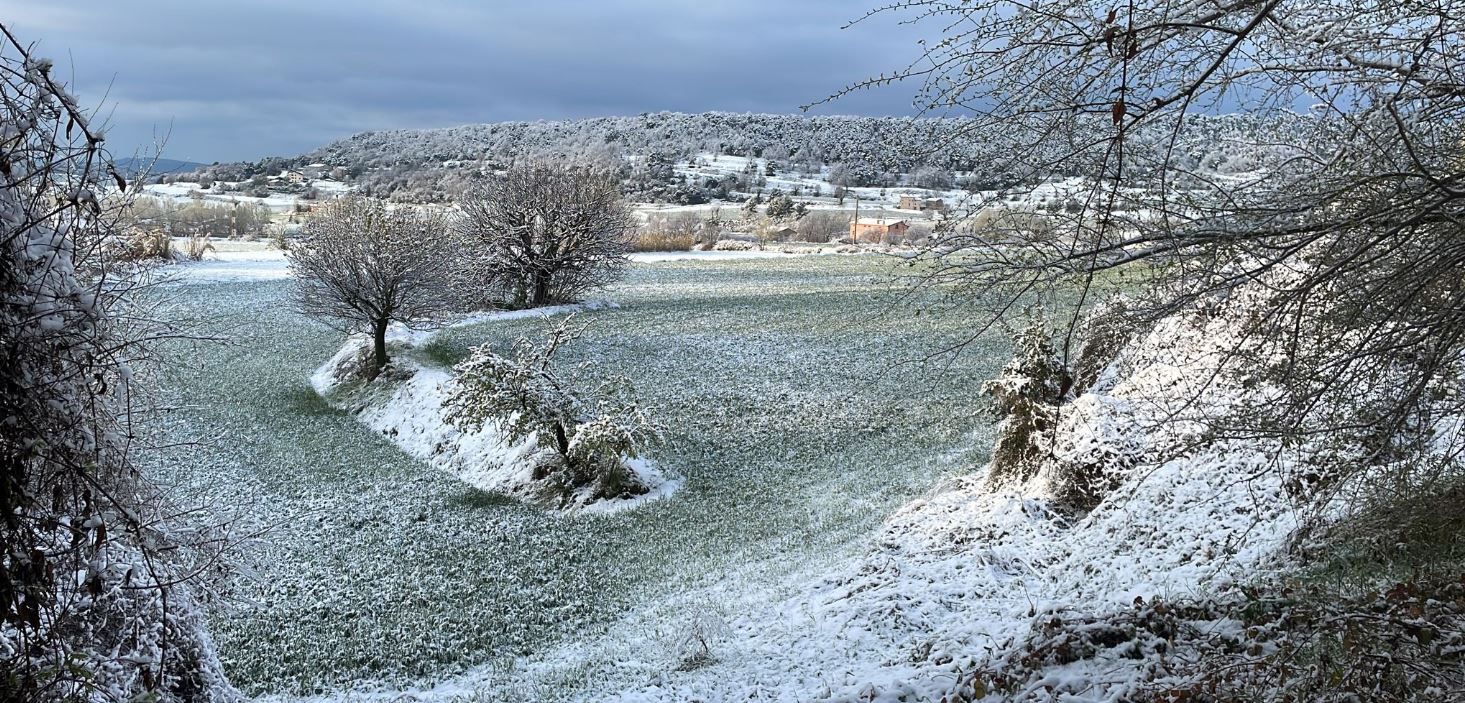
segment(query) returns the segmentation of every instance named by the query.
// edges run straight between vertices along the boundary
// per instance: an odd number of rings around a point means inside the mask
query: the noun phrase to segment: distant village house
[[[299,168],[299,173],[307,179],[318,179],[325,178],[329,173],[331,169],[327,164],[321,163],[313,163]]]
[[[786,241],[794,239],[798,234],[795,228],[787,226],[780,226],[770,229],[768,234],[771,239],[782,241]]]
[[[910,226],[903,220],[899,220],[888,222],[882,219],[861,218],[850,223],[850,240],[857,243],[889,244],[901,242],[906,239]]]
[[[901,195],[899,203],[899,209],[906,210],[913,210],[927,212],[940,212],[946,209],[943,199],[927,199],[916,196],[908,195]]]

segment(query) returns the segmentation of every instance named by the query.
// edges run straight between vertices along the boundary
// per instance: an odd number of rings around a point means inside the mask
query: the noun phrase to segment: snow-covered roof
[[[883,218],[859,218],[856,224],[863,226],[889,226],[904,223],[905,219],[899,219],[887,220]]]

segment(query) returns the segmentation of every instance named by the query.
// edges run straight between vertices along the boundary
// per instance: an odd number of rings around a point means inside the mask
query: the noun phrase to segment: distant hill
[[[143,158],[128,157],[115,160],[115,165],[120,173],[125,177],[132,178],[145,171],[154,176],[191,172],[207,165],[203,163],[172,159],[160,158],[154,160]]]
[[[1075,167],[1071,172],[1055,173],[1034,169],[1079,148],[1093,155],[1096,168],[1113,127],[1107,114],[1075,117],[1071,134],[1051,135],[1015,120],[998,128],[965,118],[883,117],[661,112],[630,116],[530,122],[505,122],[430,129],[404,129],[362,132],[294,157],[271,157],[255,162],[204,166],[197,180],[239,182],[259,174],[273,175],[287,169],[311,171],[342,169],[344,180],[366,194],[414,202],[448,202],[484,174],[526,158],[590,159],[623,164],[625,194],[651,202],[691,204],[764,189],[769,171],[820,175],[843,186],[894,187],[922,171],[939,173],[940,179],[969,190],[998,190],[1019,184],[1037,184],[1055,178],[1092,175],[1092,171]],[[1285,149],[1273,148],[1274,136],[1318,128],[1312,120],[1291,113],[1259,115],[1194,115],[1177,134],[1163,124],[1128,134],[1124,156],[1132,168],[1144,169],[1160,158],[1190,159],[1194,165],[1225,172],[1247,171],[1291,157]],[[686,176],[700,158],[710,155],[757,159],[744,173],[715,178]]]

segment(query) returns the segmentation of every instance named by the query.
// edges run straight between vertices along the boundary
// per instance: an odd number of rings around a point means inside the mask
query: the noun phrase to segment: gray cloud
[[[169,131],[167,157],[213,161],[297,153],[360,130],[443,126],[487,121],[621,115],[660,110],[790,112],[853,81],[901,67],[918,55],[915,31],[886,17],[842,31],[840,26],[864,11],[867,3],[836,0],[626,0],[548,0],[471,2],[467,0],[256,0],[247,3],[170,0],[73,0],[60,8],[55,0],[10,0],[3,21],[74,75],[74,90],[89,104],[105,103],[112,149],[126,153]],[[817,112],[851,114],[908,114],[915,85],[904,85],[850,96]]]

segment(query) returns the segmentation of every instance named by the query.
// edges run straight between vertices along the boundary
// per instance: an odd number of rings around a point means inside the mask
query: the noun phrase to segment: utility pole
[[[851,225],[851,243],[856,245],[860,242],[858,241],[859,223],[859,197],[857,193],[854,193],[854,199],[855,203],[854,214]]]

